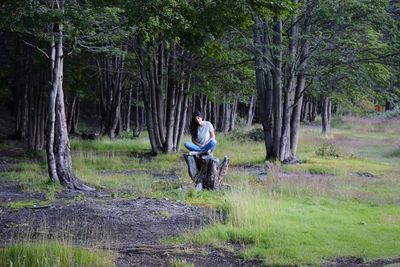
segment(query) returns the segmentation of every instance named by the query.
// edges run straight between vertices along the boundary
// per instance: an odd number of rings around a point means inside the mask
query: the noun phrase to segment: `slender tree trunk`
[[[248,112],[247,121],[247,126],[251,126],[253,122],[255,116],[256,104],[256,96],[254,95],[250,97]]]
[[[235,129],[236,125],[237,110],[238,106],[239,99],[239,95],[237,94],[234,99],[234,101],[232,105],[230,119],[230,125],[229,130],[231,130]]]
[[[55,110],[56,106],[56,99],[59,85],[61,77],[60,76],[60,57],[58,49],[56,49],[56,44],[53,39],[50,46],[51,66],[51,74],[52,85],[49,91],[48,100],[48,109],[47,132],[47,146],[46,144],[47,158],[49,175],[52,181],[57,182],[61,182],[57,172],[56,159],[54,153],[54,144],[55,130],[56,114]],[[57,55],[55,54],[57,50]]]
[[[125,130],[128,132],[130,131],[131,117],[131,112],[132,98],[132,94],[133,86],[131,83],[130,85],[127,97],[127,106],[125,122],[126,126]]]
[[[297,48],[298,28],[298,15],[293,15],[292,20],[291,27],[289,33],[288,61],[287,64],[288,65],[287,72],[287,83],[284,92],[284,96],[282,126],[282,132],[280,148],[280,161],[285,162],[291,162],[296,161],[295,157],[292,153],[291,146],[291,120],[293,101],[293,96],[295,91],[296,83],[296,76],[295,78],[297,62],[296,57]],[[297,4],[299,0],[293,0],[293,4]]]
[[[55,36],[51,44],[51,66],[52,74],[51,78],[52,84],[50,91],[49,89],[48,114],[47,145],[48,170],[51,180],[55,182],[59,182],[67,188],[83,190],[95,190],[81,183],[77,177],[73,174],[69,140],[68,135],[65,112],[63,88],[63,40],[63,25],[56,23],[52,25],[52,29]],[[56,1],[57,7],[63,12],[63,1]]]
[[[147,127],[149,138],[153,153],[157,154],[159,148],[158,143],[156,139],[156,132],[154,129],[155,125],[153,119],[154,115],[153,110],[151,96],[151,90],[150,85],[147,78],[145,64],[145,60],[144,49],[142,40],[140,36],[137,37],[138,51],[138,58],[140,74],[140,84],[142,89],[146,120]]]
[[[78,96],[74,96],[72,102],[71,104],[70,102],[69,108],[67,124],[68,126],[68,132],[71,134],[75,133],[74,123],[76,115],[75,113],[76,113],[78,102]]]
[[[271,71],[270,66],[267,61],[268,55],[270,48],[268,32],[268,22],[262,22],[257,16],[255,19],[256,23],[253,29],[254,37],[254,46],[256,74],[257,104],[258,115],[263,126],[264,135],[266,152],[266,158],[270,159],[274,158],[273,142],[274,138],[273,133],[274,126],[273,121],[273,95]]]
[[[274,66],[272,78],[273,78],[273,115],[274,125],[273,134],[274,138],[273,143],[273,156],[272,160],[279,159],[280,151],[280,144],[282,132],[282,73],[282,52],[281,48],[282,42],[282,21],[277,17],[274,18],[273,35],[273,62]]]
[[[164,151],[168,153],[172,152],[174,149],[174,125],[176,121],[175,117],[177,105],[176,101],[177,85],[176,77],[177,73],[176,66],[176,47],[171,48],[169,60],[168,65],[168,73],[167,96],[167,112],[165,117],[166,119],[166,136],[164,146]]]
[[[107,135],[111,138],[114,138],[119,132],[120,126],[119,128],[121,110],[122,96],[122,88],[124,64],[124,58],[120,56],[112,56],[110,57],[102,56],[97,62],[99,82],[99,94],[101,111],[102,133]]]
[[[303,106],[303,96],[305,88],[307,63],[310,56],[310,42],[308,38],[304,38],[300,43],[301,48],[299,70],[297,79],[297,83],[295,95],[294,99],[295,99],[291,121],[291,147],[290,147],[292,155],[295,156],[297,152],[298,142],[299,136],[299,132],[301,117],[301,109]],[[311,22],[312,14],[315,4],[315,0],[307,0],[307,5],[305,13],[305,19],[303,29],[303,35],[308,36],[311,34]]]
[[[323,95],[321,99],[322,103],[322,111],[321,115],[322,129],[322,133],[325,134],[329,134],[331,130],[331,102],[329,97],[324,95]]]
[[[18,139],[24,139],[27,137],[28,127],[28,81],[27,66],[31,65],[31,62],[29,62],[30,54],[30,50],[25,47],[22,42],[18,40],[16,49],[18,58],[17,63],[18,69],[15,75],[16,89],[16,93],[14,97],[17,109],[16,116],[16,122],[15,137]]]

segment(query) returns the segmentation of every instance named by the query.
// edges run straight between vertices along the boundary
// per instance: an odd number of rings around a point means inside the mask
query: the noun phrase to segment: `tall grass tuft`
[[[207,227],[201,231],[185,235],[184,240],[190,242],[207,244],[211,243],[216,244],[226,242],[240,244],[244,249],[241,255],[246,258],[262,257],[266,264],[277,265],[321,265],[325,260],[336,257],[342,257],[355,256],[365,258],[366,260],[384,256],[389,257],[398,255],[397,246],[397,239],[393,236],[400,236],[400,226],[395,223],[399,209],[395,204],[381,204],[378,209],[377,204],[364,203],[357,199],[351,198],[338,199],[319,191],[318,183],[311,186],[311,190],[307,189],[309,183],[305,180],[292,186],[290,182],[284,182],[281,177],[268,177],[273,180],[265,184],[256,184],[249,174],[244,174],[229,178],[232,189],[225,194],[221,201],[226,203],[227,216],[224,222],[217,221],[214,225]],[[300,187],[296,191],[294,187]]]
[[[15,266],[24,267],[59,267],[82,266],[90,266],[105,267],[114,266],[113,261],[115,256],[109,251],[90,250],[83,248],[78,248],[68,244],[55,241],[42,241],[39,243],[21,243],[12,245],[4,248],[0,248],[0,266],[9,267]]]

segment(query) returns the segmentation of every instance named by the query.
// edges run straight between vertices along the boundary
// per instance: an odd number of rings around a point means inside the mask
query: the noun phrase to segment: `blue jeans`
[[[216,140],[214,139],[210,140],[205,146],[201,147],[197,145],[192,142],[187,141],[184,145],[189,151],[206,152],[210,150],[213,151],[215,148],[217,144]]]

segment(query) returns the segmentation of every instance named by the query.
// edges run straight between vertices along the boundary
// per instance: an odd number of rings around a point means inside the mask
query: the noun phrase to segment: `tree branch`
[[[44,50],[39,47],[28,42],[22,39],[21,39],[23,43],[36,49],[48,59],[50,59],[50,57]]]

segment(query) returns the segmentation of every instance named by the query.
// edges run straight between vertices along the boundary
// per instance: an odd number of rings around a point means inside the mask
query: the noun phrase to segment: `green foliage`
[[[114,255],[108,251],[90,250],[82,248],[77,248],[68,244],[52,241],[51,242],[43,241],[38,244],[36,243],[25,243],[15,244],[8,247],[0,248],[0,266],[43,267],[48,267],[52,266],[57,267],[82,266],[88,266],[109,267],[113,266]]]
[[[335,144],[329,143],[324,143],[318,148],[317,149],[315,152],[316,155],[322,157],[334,157],[338,158],[342,156],[341,155],[340,151],[338,151],[338,149]]]
[[[400,158],[400,148],[397,148],[393,150],[386,154],[387,158],[388,157]]]
[[[256,127],[245,127],[237,128],[228,133],[228,137],[235,141],[244,142],[254,141],[259,142],[264,142],[264,132],[261,126],[257,125]]]
[[[371,115],[370,117],[378,119],[387,119],[396,118],[400,117],[400,106],[397,106],[391,110],[383,112],[379,112],[371,113]]]
[[[334,103],[339,106],[338,112],[342,112],[363,115],[373,108],[374,103],[383,103],[387,101],[397,101],[399,97],[397,76],[398,70],[390,63],[398,60],[398,43],[397,39],[399,35],[398,24],[387,12],[387,1],[382,0],[376,1],[320,1],[315,14],[317,23],[313,25],[313,38],[320,39],[320,46],[311,60],[310,66],[314,75],[313,82],[306,95],[315,96],[319,94],[330,96]]]
[[[36,207],[41,205],[36,202],[30,201],[24,201],[20,202],[14,202],[8,203],[7,207],[12,210],[17,210],[23,208],[31,208]]]
[[[188,262],[184,259],[175,258],[171,259],[170,260],[170,266],[175,267],[194,267],[194,264]]]

